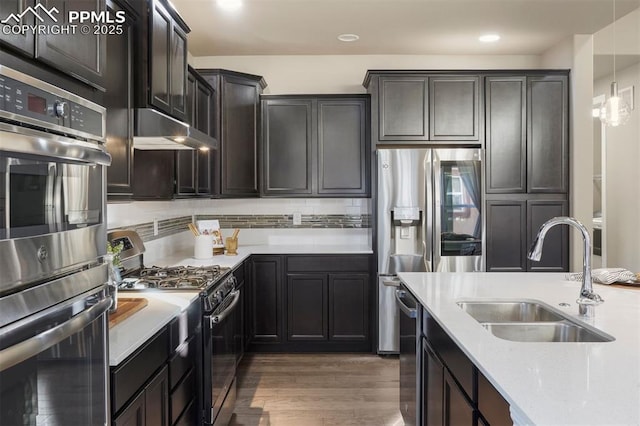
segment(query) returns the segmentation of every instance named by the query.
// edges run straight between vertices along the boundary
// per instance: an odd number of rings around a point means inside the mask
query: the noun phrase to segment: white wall
[[[531,69],[540,67],[540,57],[533,55],[496,55],[492,56],[476,55],[457,56],[453,55],[327,55],[309,56],[294,55],[290,56],[229,56],[195,57],[192,64],[196,68],[222,68],[264,76],[268,86],[265,93],[274,94],[316,94],[339,93],[366,93],[362,83],[368,69],[452,69]]]
[[[616,77],[620,90],[634,85],[636,98],[636,106],[631,115],[630,119],[625,125],[617,127],[606,127],[606,154],[607,158],[606,173],[603,184],[606,185],[606,224],[607,236],[606,246],[608,267],[623,267],[633,271],[640,271],[640,250],[637,245],[640,240],[640,101],[640,63],[617,72]],[[610,84],[614,76],[610,75],[594,82],[594,95],[609,94]]]

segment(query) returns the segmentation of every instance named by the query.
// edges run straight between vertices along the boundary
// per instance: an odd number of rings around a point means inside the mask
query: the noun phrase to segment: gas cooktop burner
[[[216,282],[228,269],[217,266],[199,267],[184,266],[172,267],[160,267],[154,266],[140,270],[136,277],[129,277],[124,279],[118,289],[125,290],[143,290],[147,289],[170,290],[201,290]]]

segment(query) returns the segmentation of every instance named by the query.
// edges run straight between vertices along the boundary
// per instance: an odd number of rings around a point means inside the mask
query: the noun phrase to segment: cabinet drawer
[[[183,345],[179,351],[174,354],[170,361],[169,365],[170,389],[173,389],[183,377],[187,371],[195,365],[197,348],[198,339],[192,336],[187,344]]]
[[[194,399],[185,410],[184,412],[176,422],[173,426],[192,426],[198,424],[197,411],[197,404]]]
[[[468,399],[472,401],[475,369],[473,364],[456,344],[428,312],[425,311],[423,318],[423,333],[436,353],[440,358],[464,391]]]
[[[287,272],[363,272],[368,273],[369,269],[369,256],[365,255],[315,255],[313,256],[288,256],[287,261]]]
[[[112,412],[117,413],[130,398],[143,386],[156,370],[157,370],[164,364],[168,357],[169,339],[169,334],[166,327],[161,332],[146,342],[141,349],[140,349],[127,360],[112,370],[111,379],[112,401]]]
[[[178,419],[190,402],[194,400],[195,394],[195,382],[194,369],[191,369],[184,379],[171,394],[171,401],[170,405],[171,409],[171,424],[174,424]]]

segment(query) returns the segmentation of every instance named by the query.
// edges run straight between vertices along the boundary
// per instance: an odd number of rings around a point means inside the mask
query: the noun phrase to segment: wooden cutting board
[[[118,298],[118,309],[114,312],[109,314],[109,329],[121,322],[128,318],[148,305],[148,300],[144,298]]]
[[[611,284],[607,286],[611,287],[628,289],[636,289],[640,290],[640,284],[638,283],[619,283],[615,284]]]

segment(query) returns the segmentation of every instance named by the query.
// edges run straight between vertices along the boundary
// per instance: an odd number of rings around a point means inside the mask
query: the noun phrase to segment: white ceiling
[[[612,0],[245,0],[241,10],[227,13],[218,7],[215,0],[171,0],[192,30],[188,40],[190,53],[196,56],[242,55],[403,54],[503,54],[538,55],[571,34],[592,34],[612,22]],[[617,16],[622,16],[639,7],[640,0],[616,0]],[[503,38],[498,43],[484,44],[477,41],[477,36],[489,32],[498,32]],[[351,43],[340,42],[336,38],[341,33],[357,33],[361,40]]]

